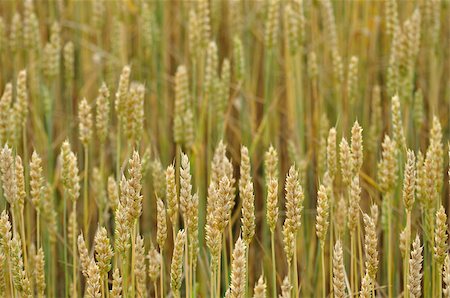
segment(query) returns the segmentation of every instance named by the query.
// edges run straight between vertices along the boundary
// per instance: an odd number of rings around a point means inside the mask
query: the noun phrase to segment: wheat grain
[[[240,238],[238,238],[234,246],[232,262],[230,292],[230,297],[235,298],[241,298],[245,297],[246,285],[247,267],[245,255],[246,253],[246,249],[244,241]]]
[[[268,189],[267,198],[267,218],[268,224],[272,232],[274,232],[278,218],[278,168],[277,170],[278,157],[277,153],[273,146],[270,146],[268,150],[265,154],[266,180],[267,185]]]
[[[214,216],[211,216],[211,219],[208,219],[207,222],[205,229],[206,234],[205,237],[206,243],[208,248],[209,248],[211,256],[211,266],[214,271],[217,268],[220,256],[221,242],[221,231],[219,230]]]
[[[203,0],[198,3],[198,9],[199,27],[198,27],[200,38],[200,44],[202,49],[205,49],[209,41],[210,41],[211,29],[210,10],[208,1]]]
[[[409,98],[413,92],[413,80],[412,76],[414,75],[414,64],[418,51],[420,47],[420,26],[421,18],[418,10],[416,9],[410,17],[404,22],[400,47],[401,49],[400,53],[399,66],[400,83],[402,88],[400,88],[401,96]]]
[[[164,199],[166,195],[166,189],[165,172],[159,159],[155,159],[150,165],[151,165],[151,170],[153,186],[154,189],[157,197]],[[143,157],[142,163],[142,167],[145,168],[144,164],[144,159]]]
[[[66,87],[70,91],[73,87],[74,83],[75,71],[74,67],[75,53],[74,45],[73,43],[69,41],[64,45],[63,54],[64,71],[64,75]]]
[[[188,25],[188,36],[189,50],[190,56],[194,59],[196,59],[198,55],[198,50],[200,49],[201,33],[200,21],[195,11],[196,10],[191,9],[189,12]]]
[[[267,296],[266,283],[262,274],[259,278],[257,283],[255,284],[253,298],[266,298]]]
[[[158,198],[157,201],[157,242],[161,250],[163,249],[167,236],[167,227],[166,212],[164,204],[162,200]]]
[[[345,277],[345,271],[342,245],[340,240],[337,240],[334,247],[333,258],[333,283],[334,297],[338,298],[342,298],[346,296]]]
[[[16,90],[16,100],[14,104],[14,114],[16,118],[15,120],[17,125],[16,129],[16,133],[20,131],[26,124],[28,113],[28,102],[27,79],[27,70],[23,70],[19,72],[17,77]]]
[[[108,200],[109,206],[114,212],[117,210],[119,202],[119,197],[117,184],[113,176],[109,176],[108,179],[107,191],[108,195]]]
[[[447,252],[444,263],[444,269],[442,275],[443,282],[445,286],[443,289],[443,296],[446,298],[450,297],[450,259],[448,254]]]
[[[392,112],[392,121],[393,139],[396,144],[397,148],[402,151],[406,148],[406,141],[404,133],[402,117],[401,113],[400,100],[398,95],[396,95],[392,97],[392,108],[391,106]]]
[[[180,291],[182,279],[183,263],[184,247],[186,239],[185,232],[184,230],[179,230],[176,237],[173,253],[170,276],[170,284],[174,297],[180,297]]]
[[[223,176],[219,183],[219,187],[217,191],[217,197],[215,209],[215,216],[217,219],[216,224],[219,231],[223,232],[226,226],[228,225],[230,217],[232,205],[232,187],[230,182],[227,176]]]
[[[89,256],[88,248],[87,247],[84,239],[83,234],[79,234],[77,242],[78,244],[78,250],[80,257],[81,267],[83,275],[87,278],[88,278],[89,274],[89,270],[91,265],[91,260]]]
[[[324,8],[324,23],[328,39],[330,43],[331,53],[333,68],[333,73],[335,81],[341,86],[343,79],[344,75],[342,58],[339,52],[338,46],[338,42],[337,38],[338,38],[335,19],[333,9],[332,2],[328,0],[324,0],[320,2]]]
[[[124,255],[127,251],[130,245],[130,231],[128,218],[127,213],[128,215],[128,207],[124,206],[119,202],[118,206],[115,213],[115,228],[114,232],[115,238],[114,250],[116,254],[120,254]]]
[[[229,59],[224,59],[222,63],[219,85],[219,89],[217,98],[215,101],[215,109],[217,117],[217,122],[221,125],[219,129],[223,129],[224,125],[225,125],[224,120],[225,115],[227,111],[228,103],[230,95],[231,75],[231,68]]]
[[[91,108],[86,99],[87,98],[83,98],[79,105],[78,120],[79,118],[79,133],[80,141],[84,144],[82,145],[86,146],[90,143],[92,136],[93,122],[92,117]]]
[[[184,218],[185,222],[187,222],[188,212],[188,205],[190,204],[192,193],[191,195],[192,189],[191,180],[190,167],[190,163],[188,158],[186,154],[181,153],[181,157],[180,180],[180,211]]]
[[[45,61],[43,64],[44,68],[44,72],[49,80],[53,80],[59,75],[60,67],[60,61],[61,39],[61,28],[58,22],[53,22],[50,29],[50,41],[46,44],[45,53]]]
[[[22,31],[22,22],[20,14],[16,12],[13,16],[11,21],[11,25],[9,39],[9,43],[11,52],[14,53],[18,52],[20,47],[22,43],[22,36],[23,38]]]
[[[341,196],[336,207],[335,214],[335,222],[334,226],[336,227],[338,233],[341,235],[344,233],[346,225],[347,219],[347,204],[344,198],[344,197]]]
[[[322,185],[320,185],[317,196],[317,204],[316,227],[316,233],[321,243],[322,248],[326,239],[329,222],[329,204],[328,200],[329,200],[327,196],[325,187]]]
[[[239,182],[239,192],[242,202],[242,237],[247,246],[249,245],[255,233],[255,218],[254,211],[255,213],[253,186],[252,180],[250,172],[251,171],[250,160],[248,150],[244,145],[241,149],[241,157],[240,174],[241,176]]]
[[[359,208],[360,208],[359,204],[361,197],[361,189],[358,175],[352,178],[349,200],[348,217],[348,226],[350,230],[350,231],[354,232],[355,231],[359,221]]]
[[[376,281],[376,276],[378,269],[378,257],[377,238],[376,227],[374,221],[370,215],[364,214],[363,218],[365,225],[365,245],[366,263],[365,265],[370,278],[372,281]]]
[[[144,108],[145,86],[142,84],[133,81],[130,85],[128,95],[126,99],[125,107],[125,111],[123,120],[124,131],[126,136],[133,145],[134,143],[138,144],[142,137],[143,130]]]
[[[290,221],[286,219],[284,223],[282,231],[283,237],[284,249],[287,261],[289,265],[292,263],[292,260],[294,256],[295,250],[294,252],[295,240],[295,236],[294,229],[291,224],[291,221]]]
[[[66,193],[70,199],[74,201],[78,199],[80,190],[78,171],[77,161],[77,157],[75,155],[71,150],[69,142],[65,141],[61,147],[61,155],[62,169],[61,173],[63,185],[65,189]]]
[[[279,24],[279,10],[280,4],[278,0],[271,0],[268,4],[268,9],[266,23],[264,39],[265,45],[269,49],[274,47],[277,42],[278,38]]]
[[[105,82],[103,82],[98,92],[98,95],[96,99],[96,115],[95,122],[97,135],[101,144],[105,143],[108,133],[109,122],[110,112],[110,104],[109,100],[110,94],[109,90]]]
[[[163,262],[160,252],[159,254],[155,247],[154,249],[153,243],[152,243],[148,253],[147,257],[149,261],[148,270],[148,274],[151,280],[151,281],[155,283],[160,274],[160,270],[162,265],[162,260]]]
[[[101,275],[107,274],[111,268],[111,260],[113,256],[113,252],[110,243],[110,241],[107,235],[107,231],[105,227],[99,227],[96,233],[94,240],[94,244],[95,254],[97,262],[98,267]]]
[[[134,273],[136,277],[136,281],[137,297],[146,297],[148,296],[146,287],[147,267],[145,260],[144,239],[138,234],[136,238],[135,251],[135,264]]]
[[[289,280],[288,276],[286,276],[283,281],[281,288],[282,292],[280,296],[278,297],[283,298],[289,298],[291,297],[291,293],[292,287],[289,281]]]
[[[11,227],[11,222],[10,222],[8,213],[4,210],[3,210],[0,217],[0,234],[2,247],[7,257],[9,254],[9,244],[12,238]]]
[[[6,258],[4,252],[0,252],[0,295],[6,295],[6,280],[5,276]]]
[[[216,208],[219,204],[217,189],[214,186],[212,182],[208,189],[207,215],[206,222],[205,231],[206,233],[205,237],[206,243],[210,251],[211,257],[211,266],[213,270],[217,267],[220,255],[221,243],[221,230],[219,229],[218,222],[222,217],[216,216],[223,212],[223,206],[220,208]],[[224,206],[227,207],[227,205]]]
[[[350,105],[354,105],[356,102],[358,94],[357,86],[358,84],[358,68],[359,60],[357,56],[351,56],[348,67],[347,80],[347,95]],[[356,165],[355,164],[355,169],[357,169]]]
[[[327,170],[332,180],[334,180],[337,170],[337,161],[336,134],[336,130],[333,126],[329,131],[328,135],[327,144]]]
[[[55,21],[55,22],[52,23],[50,30],[50,41],[52,45],[57,51],[58,53],[61,49],[61,27],[59,23]]]
[[[278,218],[278,182],[276,178],[274,178],[268,181],[267,207],[267,218],[268,224],[272,232],[276,231],[275,230]]]
[[[223,176],[227,177],[230,183],[231,187],[231,191],[234,195],[235,191],[234,186],[235,182],[235,178],[233,176],[233,166],[231,160],[226,156],[226,152],[227,148],[223,141],[220,141],[215,150],[213,158],[211,165],[211,181],[214,185],[218,187]],[[234,203],[233,199],[230,203],[230,207],[232,208],[234,207]]]
[[[22,293],[23,295],[27,297],[31,296],[31,284],[29,280],[26,272],[24,269],[24,265],[22,255],[21,241],[18,236],[14,236],[9,243],[9,248],[10,253],[9,258],[9,262],[11,267],[12,275],[14,286],[18,292]]]
[[[36,255],[34,260],[35,266],[35,270],[34,275],[35,279],[35,283],[38,296],[43,297],[45,292],[46,285],[45,280],[45,269],[44,252],[42,248],[39,248]]]
[[[340,159],[341,171],[343,185],[349,186],[352,180],[352,172],[353,166],[352,164],[353,160],[351,156],[351,151],[347,141],[344,137],[341,141],[340,144]]]
[[[371,297],[372,281],[372,280],[368,272],[366,271],[361,283],[361,287],[360,298],[369,298]]]
[[[86,291],[85,297],[90,298],[99,298],[101,297],[100,284],[100,273],[99,269],[97,265],[93,259],[90,259],[89,266],[87,270],[87,274]]]
[[[217,45],[214,41],[210,41],[208,46],[206,54],[206,59],[204,83],[205,92],[206,96],[216,95],[217,80],[218,74],[217,76],[218,66],[218,50]]]
[[[444,261],[445,257],[447,253],[447,241],[448,237],[447,230],[447,216],[445,210],[442,205],[436,213],[436,218],[434,240],[434,256],[438,264],[442,265]]]
[[[423,94],[421,89],[419,89],[415,91],[414,96],[414,108],[413,112],[414,112],[413,116],[414,123],[416,127],[416,129],[420,131],[424,124],[424,103]]]
[[[284,7],[284,11],[283,16],[285,19],[283,24],[286,25],[287,37],[289,46],[289,50],[292,55],[295,55],[298,49],[299,45],[299,38],[298,40],[299,33],[298,31],[299,27],[298,23],[299,19],[296,13],[291,5],[287,5]]]
[[[40,204],[42,192],[44,185],[44,180],[42,172],[43,172],[42,165],[42,160],[35,150],[31,156],[30,167],[30,194],[32,202],[36,209],[40,209]]]
[[[167,211],[169,218],[171,221],[173,226],[176,226],[177,222],[178,214],[178,197],[176,188],[175,177],[175,170],[173,166],[174,165],[169,165],[166,170],[166,193],[167,207]]]
[[[392,36],[395,29],[396,29],[398,25],[399,27],[398,20],[397,1],[393,0],[390,0],[385,2],[386,19],[386,23],[387,35]]]
[[[57,228],[57,214],[56,209],[54,203],[52,199],[52,190],[51,186],[47,183],[43,189],[42,204],[42,213],[43,219],[47,222],[46,227],[49,232],[50,240],[54,244],[56,240]]]
[[[35,41],[40,38],[38,20],[34,11],[33,1],[29,0],[24,1],[24,8],[23,31],[23,40],[24,46],[31,50],[35,50],[41,44]]]
[[[3,92],[3,94],[0,100],[0,145],[3,146],[6,144],[11,136],[11,130],[13,126],[11,123],[12,119],[10,111],[11,110],[12,94],[12,83],[7,83]]]
[[[122,279],[118,268],[117,267],[114,271],[113,275],[112,288],[110,292],[111,297],[114,298],[121,298],[122,296]]]
[[[130,74],[131,70],[130,66],[127,65],[123,67],[122,72],[120,76],[119,82],[116,94],[115,95],[116,99],[115,100],[115,109],[120,121],[122,121],[125,115],[124,116],[125,110],[125,106],[128,94],[130,81]]]
[[[372,94],[371,109],[372,113],[371,122],[369,130],[369,138],[368,142],[370,152],[375,152],[378,150],[378,146],[381,133],[382,114],[381,97],[380,85],[375,85],[372,90]]]
[[[141,182],[142,178],[142,172],[141,168],[142,166],[139,154],[137,151],[134,151],[131,158],[129,160],[129,165],[128,169],[129,179],[124,183],[126,191],[126,195],[125,195],[128,213],[128,220],[132,223],[138,219],[142,212],[142,203],[143,197],[141,193],[142,186]],[[126,178],[122,178],[123,181]]]
[[[363,164],[363,150],[362,129],[357,120],[352,127],[351,146],[352,169],[353,176],[359,175],[358,174]]]
[[[307,64],[308,74],[311,79],[317,79],[318,75],[317,54],[313,51],[311,51],[308,55]],[[301,1],[296,1],[299,2]]]
[[[425,176],[424,189],[425,196],[424,197],[424,206],[427,210],[431,212],[435,207],[433,203],[437,199],[438,193],[436,187],[436,183],[435,179],[437,179],[436,174],[434,170],[435,158],[436,157],[432,149],[430,147],[426,153],[424,164],[424,172]]]
[[[377,204],[372,204],[370,210],[371,217],[373,221],[375,226],[377,226],[378,221],[379,217],[379,209]]]
[[[0,156],[0,164],[1,176],[3,192],[5,198],[9,204],[14,205],[17,201],[17,187],[15,169],[14,159],[12,154],[12,150],[6,144],[2,150]]]
[[[300,184],[298,172],[294,166],[291,166],[287,175],[286,180],[285,188],[286,194],[286,221],[288,222],[287,226],[291,228],[295,234],[301,226],[301,214],[303,207],[303,203],[304,197],[303,190]]]
[[[418,235],[417,235],[413,243],[413,247],[411,251],[411,257],[409,261],[410,269],[408,279],[408,287],[409,293],[412,298],[421,297],[421,286],[422,278],[423,274],[421,273],[422,267],[422,263],[423,259],[422,252],[423,248],[420,243],[420,239]]]
[[[415,167],[415,156],[413,150],[407,150],[407,161],[405,165],[404,181],[403,186],[403,201],[406,208],[408,212],[411,212],[412,207],[414,203],[415,196],[414,195],[416,179],[415,172],[416,174]]]
[[[390,53],[388,69],[387,70],[387,84],[388,94],[391,96],[395,95],[400,87],[399,72],[399,62],[402,55],[402,51],[401,46],[403,37],[400,26],[396,26],[392,31],[392,35],[393,35]]]
[[[432,169],[436,191],[436,193],[440,193],[443,183],[444,178],[443,176],[444,154],[442,140],[442,128],[438,119],[435,115],[433,118],[432,127],[430,131],[430,143],[428,151],[432,160]]]
[[[383,151],[382,152],[382,158],[378,164],[378,177],[380,185],[381,190],[385,193],[392,191],[395,186],[397,178],[397,164],[396,160],[397,150],[396,144],[387,134],[383,140],[382,147]]]
[[[199,214],[199,204],[198,193],[195,193],[192,197],[190,202],[189,209],[189,215],[187,224],[188,228],[189,236],[189,256],[192,261],[191,267],[195,273],[199,252],[199,224],[198,220]]]
[[[15,171],[16,179],[15,177],[16,186],[16,190],[17,202],[19,209],[19,210],[23,210],[26,197],[25,183],[24,170],[22,160],[20,156],[16,154],[15,161]]]

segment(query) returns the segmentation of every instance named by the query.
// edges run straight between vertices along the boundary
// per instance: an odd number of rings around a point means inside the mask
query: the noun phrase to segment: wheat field
[[[150,0],[3,0],[0,7],[0,297],[81,297],[104,298],[133,297],[282,297],[406,297],[450,297],[450,262],[448,232],[450,153],[450,1],[442,0],[337,1],[333,0]]]

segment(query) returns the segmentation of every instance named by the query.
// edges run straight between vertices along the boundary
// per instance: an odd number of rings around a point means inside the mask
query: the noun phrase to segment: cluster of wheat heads
[[[445,135],[449,132],[450,56],[450,3],[439,0],[396,1],[267,0],[129,1],[43,1],[0,1],[0,297],[343,297],[450,297],[450,264],[448,237],[449,183]]]

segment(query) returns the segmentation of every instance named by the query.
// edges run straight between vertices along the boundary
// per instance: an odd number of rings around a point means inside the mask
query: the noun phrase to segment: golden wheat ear
[[[179,230],[176,237],[172,258],[172,261],[170,275],[170,284],[174,297],[180,297],[180,291],[183,275],[183,262],[184,248],[186,239],[185,230]]]
[[[259,278],[256,284],[255,283],[253,298],[263,298],[267,297],[267,288],[266,284],[263,273]]]
[[[411,297],[421,297],[422,290],[421,286],[422,280],[423,275],[422,270],[423,254],[422,256],[423,248],[420,241],[419,235],[417,235],[412,245],[411,255],[409,260],[409,264],[410,268],[408,279],[408,287],[409,293]]]

